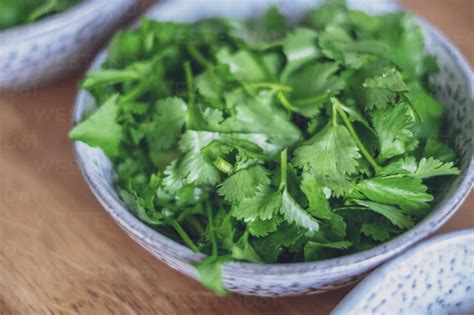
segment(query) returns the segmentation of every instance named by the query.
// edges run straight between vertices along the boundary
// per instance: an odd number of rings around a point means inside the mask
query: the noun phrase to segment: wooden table
[[[74,313],[93,314],[148,314],[152,313],[165,314],[319,314],[328,313],[351,288],[348,288],[325,294],[314,296],[279,298],[259,298],[234,295],[224,298],[216,297],[198,284],[156,260],[127,236],[104,211],[88,189],[75,164],[71,144],[66,135],[70,127],[71,107],[80,73],[44,88],[0,95],[0,314],[63,314]],[[404,0],[405,4],[438,26],[453,40],[473,64],[474,60],[474,2],[470,0]],[[474,197],[472,193],[459,211],[438,233],[474,226]]]

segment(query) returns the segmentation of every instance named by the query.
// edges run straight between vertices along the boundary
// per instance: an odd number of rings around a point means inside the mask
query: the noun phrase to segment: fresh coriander
[[[189,24],[143,20],[140,27],[117,34],[109,48],[108,57],[102,69],[88,74],[82,86],[96,98],[99,109],[71,131],[70,138],[102,148],[114,164],[117,175],[116,189],[131,211],[147,224],[196,251],[208,254],[209,258],[197,265],[204,284],[219,294],[225,293],[220,273],[221,264],[233,259],[259,263],[310,261],[330,258],[365,250],[388,240],[412,227],[429,213],[436,189],[436,176],[459,175],[454,150],[441,138],[443,107],[430,93],[427,77],[437,70],[435,59],[425,53],[422,33],[410,14],[402,13],[369,16],[362,12],[348,10],[342,1],[329,1],[320,8],[309,12],[300,25],[290,26],[276,8],[272,8],[260,19],[244,22],[214,19]]]

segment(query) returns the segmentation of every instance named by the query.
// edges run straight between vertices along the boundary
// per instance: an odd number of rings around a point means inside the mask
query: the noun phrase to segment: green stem
[[[333,103],[332,112],[332,125],[335,126],[337,125],[337,112],[336,105],[335,107]],[[332,102],[332,99],[331,100]]]
[[[186,46],[188,51],[193,58],[202,66],[208,69],[212,67],[212,63],[207,60],[204,56],[197,48],[194,44],[191,43]]]
[[[198,235],[202,235],[204,233],[204,229],[201,224],[196,218],[192,216],[188,216],[186,219],[194,228],[198,234]]]
[[[330,94],[327,92],[316,96],[300,99],[293,102],[299,106],[307,106],[315,104],[320,104],[320,103],[325,101],[329,96]]]
[[[175,221],[171,222],[171,223],[173,227],[180,236],[186,245],[190,248],[195,252],[198,252],[199,250],[197,247],[190,238],[178,222]]]
[[[194,96],[195,98],[194,91],[194,81],[191,66],[189,61],[186,61],[184,64],[185,75],[186,79],[188,94],[188,99],[189,105],[190,107],[194,105]]]
[[[275,91],[279,91],[290,92],[292,91],[292,87],[289,86],[276,83],[266,82],[255,82],[257,83],[253,83],[247,84],[248,87],[253,88],[267,88],[271,89]]]
[[[128,93],[121,98],[120,97],[119,103],[123,104],[131,102],[136,100],[137,99],[145,93],[149,87],[151,81],[145,80],[143,80]]]
[[[194,81],[191,66],[189,61],[184,62],[184,67],[188,93],[188,109],[187,113],[186,124],[188,129],[195,129],[199,123],[200,115],[199,108],[195,104]]]
[[[219,157],[214,161],[214,165],[222,172],[226,174],[231,174],[233,170],[233,165],[227,161]]]
[[[331,97],[331,101],[333,105],[333,111],[335,108],[343,120],[346,127],[350,133],[360,150],[363,155],[369,163],[374,169],[377,174],[380,169],[380,167],[372,157],[361,141],[353,127],[347,115],[343,109],[342,108],[339,101],[338,102],[337,98]]]
[[[278,92],[277,95],[278,98],[281,103],[284,107],[290,111],[296,111],[296,109],[288,100],[282,92]]]
[[[208,199],[206,202],[207,213],[208,219],[208,231],[212,246],[212,254],[213,258],[218,256],[218,252],[217,243],[214,232],[213,216],[212,212],[212,208],[210,203]]]
[[[288,156],[287,148],[286,148],[280,153],[281,165],[281,179],[279,187],[279,191],[283,191],[286,188],[287,184],[287,154]]]

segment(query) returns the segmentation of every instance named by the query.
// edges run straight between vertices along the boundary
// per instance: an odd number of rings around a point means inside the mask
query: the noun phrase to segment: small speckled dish
[[[438,187],[439,191],[432,213],[411,230],[384,244],[367,251],[332,259],[317,262],[282,264],[255,264],[243,262],[230,262],[224,265],[222,269],[224,283],[228,290],[244,294],[267,296],[275,296],[309,294],[327,291],[355,282],[370,270],[385,261],[394,257],[440,228],[454,213],[469,193],[472,185],[474,170],[473,156],[474,82],[471,69],[460,53],[439,31],[420,19],[421,24],[426,35],[426,45],[429,52],[437,57],[442,72],[430,79],[437,97],[446,105],[449,130],[446,136],[451,137],[459,157],[459,166],[462,171],[461,175],[447,179],[442,187]],[[105,209],[130,236],[159,259],[172,267],[193,278],[198,279],[198,274],[193,264],[205,258],[203,254],[193,252],[188,248],[168,238],[145,225],[128,211],[114,190],[113,181],[113,167],[102,151],[77,141],[74,145],[78,164],[92,191]],[[293,1],[261,1],[251,0],[227,1],[172,1],[157,5],[148,12],[149,17],[162,20],[193,21],[212,16],[222,16],[240,19],[260,15],[270,4],[277,4],[283,13],[293,20],[297,19],[307,10],[321,2],[305,0]],[[363,1],[349,1],[350,7],[359,9],[371,14],[390,12],[400,9],[392,0],[365,0]],[[78,123],[84,116],[96,106],[92,97],[84,91],[80,91],[77,97],[73,115],[74,124]],[[106,57],[106,50],[96,58],[92,68],[98,68]]]
[[[66,11],[38,21],[31,24],[10,28],[0,32],[0,89],[19,89],[30,88],[58,78],[78,69],[95,53],[97,49],[120,24],[125,18],[130,17],[136,4],[136,0],[85,0]]]
[[[393,260],[385,264],[372,273],[352,290],[333,311],[333,315],[384,314],[474,314],[474,229],[468,229],[442,235],[421,243]]]

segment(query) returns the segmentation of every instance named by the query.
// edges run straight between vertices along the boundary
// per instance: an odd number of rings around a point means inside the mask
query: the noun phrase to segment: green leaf
[[[380,147],[380,152],[378,159],[381,161],[412,151],[418,143],[412,130],[415,120],[415,115],[407,103],[401,103],[396,106],[382,110],[380,109],[373,112],[373,120],[374,128],[378,135]]]
[[[155,108],[156,111],[154,115],[153,120],[142,125],[143,131],[150,147],[160,151],[168,150],[177,142],[178,138],[181,134],[181,130],[186,122],[187,106],[185,102],[179,98],[174,97],[170,98],[162,99],[157,102]]]
[[[220,186],[217,193],[225,198],[228,201],[233,204],[241,201],[246,198],[251,197],[256,194],[256,188],[261,185],[266,186],[270,184],[270,172],[259,164],[239,171],[226,179]]]
[[[305,172],[300,187],[302,191],[306,196],[308,200],[309,206],[308,210],[317,218],[328,219],[332,219],[332,214],[329,203],[324,192],[324,187],[313,177],[309,174]]]
[[[415,131],[418,136],[424,138],[433,138],[438,137],[439,131],[441,127],[441,120],[444,109],[441,103],[432,96],[419,84],[413,83],[409,85],[409,91],[406,96],[416,112],[420,121],[415,126]]]
[[[348,188],[349,184],[346,179],[346,176],[355,172],[358,164],[357,159],[361,157],[357,146],[346,128],[342,126],[329,124],[321,131],[308,141],[309,143],[301,146],[296,149],[294,153],[294,164],[302,168],[309,165],[319,181],[339,194]]]
[[[267,79],[266,74],[261,65],[257,60],[257,57],[249,51],[241,50],[236,52],[232,54],[227,50],[223,48],[216,56],[219,62],[228,66],[231,74],[238,80],[252,82],[264,81]]]
[[[232,208],[232,215],[238,219],[246,222],[250,222],[254,221],[258,218],[262,220],[268,220],[272,218],[279,210],[282,204],[282,200],[280,192],[273,192],[264,186],[259,186],[256,193],[253,197],[247,198]]]
[[[453,162],[448,162],[444,163],[438,160],[431,157],[427,159],[423,157],[418,163],[416,161],[414,157],[406,157],[391,163],[387,166],[383,168],[379,175],[391,175],[404,174],[413,176],[422,179],[439,176],[448,175],[456,175],[460,174],[460,170],[453,165]]]
[[[289,194],[286,188],[283,192],[280,212],[284,217],[289,224],[294,223],[299,226],[308,230],[309,233],[313,233],[319,229],[319,225],[317,221],[310,215],[304,210],[301,207]]]
[[[400,73],[396,69],[392,68],[386,70],[381,74],[365,80],[363,86],[365,89],[365,106],[370,109],[375,108],[385,108],[387,105],[395,103],[398,93],[407,92],[408,89],[404,82]]]
[[[400,206],[403,210],[410,211],[425,210],[429,208],[428,202],[433,201],[433,196],[426,193],[427,188],[419,178],[404,176],[372,178],[363,180],[357,184],[356,189],[366,196],[370,200],[381,203]]]
[[[255,263],[261,263],[263,262],[251,244],[249,243],[248,238],[248,233],[244,233],[237,243],[233,244],[232,248],[231,249],[233,258],[239,260],[247,261]]]
[[[235,116],[222,125],[231,124],[234,126],[238,125],[238,128],[229,128],[228,131],[250,133],[260,133],[268,136],[272,143],[281,145],[283,147],[290,145],[297,141],[301,136],[300,130],[290,121],[285,113],[274,106],[273,94],[267,91],[263,91],[254,97],[240,95],[238,105],[235,109]]]
[[[262,220],[258,218],[254,221],[250,222],[247,223],[247,229],[251,235],[258,237],[266,236],[267,235],[272,232],[274,232],[277,230],[279,222],[277,222],[277,220],[272,219],[266,220]]]
[[[447,145],[435,139],[429,138],[427,140],[423,150],[423,157],[432,157],[441,161],[442,162],[451,162],[455,160],[456,155],[453,149]]]
[[[381,215],[388,219],[391,223],[400,228],[404,229],[408,229],[413,227],[414,223],[412,219],[404,214],[403,214],[401,210],[395,206],[387,205],[375,202],[360,200],[353,200],[358,204],[365,207],[368,209]]]
[[[444,163],[431,157],[427,159],[426,158],[422,158],[419,163],[417,170],[414,172],[414,176],[423,179],[437,176],[450,175],[460,175],[460,170],[453,166],[453,162]]]
[[[216,294],[222,296],[227,295],[228,292],[225,287],[223,281],[221,273],[221,266],[229,260],[227,257],[213,257],[211,256],[196,265],[196,268],[199,274],[202,284],[206,287],[211,290]]]
[[[182,177],[185,177],[188,184],[194,183],[198,185],[203,184],[207,184],[214,185],[221,181],[219,172],[208,156],[207,156],[200,151],[214,141],[218,139],[218,134],[207,132],[203,132],[187,131],[182,137],[180,143],[180,148],[185,154],[179,165],[179,171]]]
[[[120,146],[123,136],[123,128],[117,121],[118,110],[117,103],[118,95],[113,95],[94,113],[85,120],[74,127],[69,134],[70,139],[83,142],[93,147],[99,147],[104,151],[106,155],[112,158],[118,156]]]
[[[384,225],[367,223],[362,225],[361,229],[361,233],[371,238],[376,241],[381,241],[381,242],[389,240],[391,237],[390,231],[388,227]]]
[[[286,56],[286,64],[281,75],[281,81],[285,82],[290,74],[303,65],[320,56],[320,53],[316,43],[317,34],[313,30],[299,27],[285,37],[282,42],[283,50]]]

